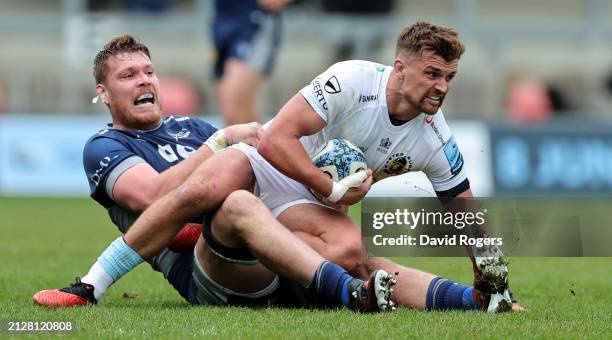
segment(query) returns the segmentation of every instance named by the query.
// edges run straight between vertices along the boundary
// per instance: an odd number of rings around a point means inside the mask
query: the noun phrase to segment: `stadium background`
[[[391,64],[397,32],[407,23],[422,19],[457,27],[467,48],[444,109],[466,158],[475,193],[480,196],[509,193],[607,193],[612,189],[612,146],[610,139],[612,92],[612,26],[612,1],[598,0],[480,1],[474,0],[386,1],[358,6],[359,0],[348,7],[353,13],[329,10],[347,1],[302,1],[286,10],[284,18],[284,36],[274,73],[264,86],[260,102],[263,115],[269,118],[293,94],[329,65],[343,59],[364,59]],[[87,188],[80,164],[81,147],[88,136],[108,120],[105,106],[90,104],[95,91],[91,72],[92,59],[97,50],[113,35],[131,31],[150,47],[163,85],[166,112],[195,114],[220,123],[217,113],[211,69],[214,57],[209,26],[212,0],[122,1],[64,0],[4,0],[0,6],[0,31],[3,37],[0,59],[0,148],[5,158],[0,167],[0,193],[7,195],[85,195]],[[421,176],[408,176],[401,181],[432,190]],[[401,188],[398,192],[373,192],[378,195],[402,195],[411,189],[391,183],[387,188]],[[551,181],[537,180],[538,176],[551,177]]]
[[[268,119],[295,92],[333,62],[346,59],[364,59],[391,64],[396,35],[405,24],[422,19],[456,27],[467,48],[444,110],[464,154],[475,196],[533,195],[542,196],[611,196],[612,184],[612,0],[429,0],[403,1],[379,1],[379,11],[361,11],[354,1],[349,11],[330,11],[331,4],[344,1],[298,1],[284,13],[284,35],[274,72],[265,84],[261,98],[261,111]],[[211,73],[214,53],[210,39],[211,0],[102,1],[92,0],[1,0],[0,5],[0,222],[1,239],[8,243],[3,261],[11,264],[0,271],[2,291],[11,291],[11,283],[25,278],[30,281],[17,298],[2,294],[2,301],[7,302],[0,318],[12,315],[46,317],[41,311],[25,308],[35,290],[66,284],[73,274],[82,272],[116,233],[103,211],[87,198],[87,184],[82,172],[81,157],[83,142],[109,120],[105,106],[91,104],[95,86],[91,73],[92,56],[111,37],[129,31],[150,47],[161,80],[167,112],[194,114],[219,123]],[[583,283],[584,303],[602,306],[597,313],[582,309],[584,320],[610,316],[608,281],[612,274],[610,259],[567,259],[558,270],[565,293],[572,273],[589,273],[571,282]],[[371,194],[379,196],[431,195],[433,191],[422,175],[411,174],[380,183]],[[126,279],[126,290],[139,290],[143,278],[157,280],[151,291],[167,289],[155,275],[141,270]],[[453,265],[419,259],[425,269],[469,278],[469,274],[457,272]],[[584,324],[586,335],[610,335],[609,323]],[[518,272],[525,274],[536,268],[546,271],[545,265],[520,259]],[[522,292],[533,309],[539,306],[533,292]],[[118,295],[108,297],[106,307],[124,303]],[[103,324],[89,327],[105,330],[102,335],[126,335],[108,330]],[[409,314],[426,325],[419,329],[427,334],[427,322],[420,316]],[[541,286],[521,277],[518,284]],[[82,315],[71,313],[61,314],[81,320]],[[558,259],[548,260],[554,267],[561,264]],[[108,318],[113,310],[100,311]],[[543,329],[555,333],[554,325]],[[213,334],[224,334],[218,327]]]

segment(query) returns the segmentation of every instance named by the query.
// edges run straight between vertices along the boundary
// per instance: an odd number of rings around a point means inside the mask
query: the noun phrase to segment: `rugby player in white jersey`
[[[456,141],[445,120],[441,107],[458,69],[458,62],[465,48],[453,29],[424,22],[419,22],[403,29],[397,41],[395,59],[390,67],[367,61],[349,61],[337,63],[318,76],[287,103],[267,128],[258,149],[262,156],[284,174],[305,185],[332,203],[353,204],[361,200],[369,182],[356,189],[349,189],[349,185],[334,182],[313,165],[309,156],[313,150],[329,139],[346,138],[363,150],[375,181],[413,171],[421,171],[426,174],[436,192],[448,209],[466,209],[459,200],[447,200],[453,197],[472,198],[472,193],[463,165],[464,161]],[[498,248],[474,249],[469,250],[473,264],[476,283],[494,295],[491,308],[507,309],[512,305],[507,286],[507,266]],[[482,275],[494,276],[497,287],[487,287]],[[307,225],[305,232],[313,232],[312,228],[322,229],[327,227]],[[309,143],[299,141],[305,135]],[[402,292],[403,281],[397,290]]]
[[[340,264],[354,275],[365,277],[376,266],[399,274],[400,280],[392,298],[399,304],[420,309],[487,309],[491,311],[508,310],[508,303],[490,301],[491,294],[446,280],[424,272],[400,266],[386,259],[368,258],[362,245],[360,232],[350,218],[319,201],[304,185],[285,176],[272,167],[253,147],[240,144],[215,155],[198,167],[185,183],[156,202],[144,211],[125,236],[123,246],[144,259],[148,259],[170,242],[183,224],[206,212],[214,211],[233,190],[240,189],[253,190],[281,223],[307,243],[325,258]],[[390,112],[411,112],[421,105],[414,117],[400,116],[409,120],[407,124],[417,125],[420,112],[436,113],[448,89],[447,83],[455,73],[457,61],[463,49],[453,30],[425,23],[420,23],[405,28],[399,40],[411,39],[421,53],[409,57],[399,53],[391,69],[376,65],[375,74],[369,81],[377,78],[384,88],[383,75],[388,82],[383,93],[353,94],[354,101],[373,102],[372,96],[385,99]],[[316,104],[311,105],[299,94],[286,105],[266,133],[266,142],[260,150],[285,172],[303,182],[328,200],[349,204],[359,201],[367,192],[372,182],[372,171],[367,172],[367,178],[348,178],[352,183],[333,183],[312,166],[302,145],[298,144],[298,137],[323,130],[318,136],[300,139],[307,148],[324,141],[332,133],[340,136],[353,127],[329,124],[330,130],[323,129],[327,122],[316,112]],[[469,196],[469,186],[462,171],[462,160],[459,152],[450,148],[444,154],[445,145],[453,146],[448,130],[442,130],[444,119],[441,114],[430,117],[422,116],[425,124],[435,123],[437,131],[418,133],[408,145],[428,143],[419,154],[413,147],[419,158],[417,166],[406,153],[406,168],[425,171],[443,196],[464,188],[460,195]],[[341,93],[343,82],[336,75],[323,80],[324,84],[311,84],[315,99],[325,111],[334,109],[322,93],[326,88],[329,95]],[[377,129],[386,129],[392,134],[403,128],[391,125],[392,120],[403,121],[385,111],[387,124],[373,128],[369,125],[359,126],[360,132],[365,136]],[[420,38],[434,35],[434,45],[442,45],[443,52],[456,55],[450,63],[431,52],[440,53],[437,48],[432,49],[428,44],[418,44]],[[397,164],[386,167],[372,163],[370,167],[376,170],[376,177],[396,174]],[[109,256],[123,271],[117,278],[136,266],[137,262],[127,263],[119,256]],[[380,140],[361,140],[355,138],[360,146],[379,146]],[[288,131],[278,133],[281,121],[287,124]],[[279,152],[287,161],[274,157],[273,152]],[[289,144],[279,146],[275,141]],[[373,151],[366,147],[366,155]],[[347,190],[352,184],[358,187]],[[383,146],[392,147],[387,141]],[[436,140],[441,146],[435,148]],[[372,162],[381,158],[373,157]]]

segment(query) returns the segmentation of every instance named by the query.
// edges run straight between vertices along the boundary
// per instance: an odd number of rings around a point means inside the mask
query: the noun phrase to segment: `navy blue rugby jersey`
[[[260,9],[258,5],[257,0],[215,0],[214,6],[217,16],[224,17],[248,17],[252,11]]]
[[[178,116],[164,117],[159,127],[148,131],[127,131],[115,129],[109,126],[95,134],[86,142],[83,153],[83,164],[90,188],[90,196],[107,209],[114,205],[112,197],[112,188],[118,176],[126,170],[139,163],[146,162],[157,171],[161,172],[189,157],[194,152],[218,129],[206,122],[197,118]]]

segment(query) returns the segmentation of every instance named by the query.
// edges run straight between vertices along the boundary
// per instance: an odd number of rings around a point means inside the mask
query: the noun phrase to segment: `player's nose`
[[[444,79],[440,79],[436,82],[435,87],[435,89],[440,92],[440,93],[445,94],[448,92],[448,82]]]
[[[151,85],[151,80],[149,76],[145,73],[144,72],[140,72],[137,74],[138,86],[147,86]]]

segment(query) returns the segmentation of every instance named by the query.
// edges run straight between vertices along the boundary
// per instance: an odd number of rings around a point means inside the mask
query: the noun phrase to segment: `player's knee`
[[[348,237],[339,244],[334,246],[334,250],[332,252],[334,259],[331,261],[335,262],[349,272],[355,275],[360,276],[364,273],[365,267],[366,254],[360,238]]]
[[[259,199],[250,192],[243,190],[238,190],[231,193],[225,200],[221,207],[220,212],[230,223],[234,228],[239,229],[244,225],[249,225],[241,222],[248,221],[258,209],[265,208]]]
[[[188,206],[195,208],[203,208],[202,206],[206,204],[210,204],[215,201],[215,192],[210,181],[193,179],[186,182],[178,188],[175,196],[178,204],[183,207]]]

